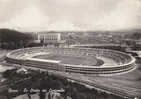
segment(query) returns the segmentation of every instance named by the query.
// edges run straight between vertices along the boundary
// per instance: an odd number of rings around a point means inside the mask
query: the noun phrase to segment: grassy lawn
[[[60,60],[61,62],[62,63],[67,64],[82,65],[89,65],[93,66],[97,65],[101,65],[103,62],[102,63],[100,59],[99,61],[96,57],[92,57],[80,56],[82,57],[78,56],[73,56],[59,55],[53,55],[49,54],[47,55],[43,55],[35,56],[34,58],[44,59],[53,60]],[[101,62],[101,64],[98,63]]]

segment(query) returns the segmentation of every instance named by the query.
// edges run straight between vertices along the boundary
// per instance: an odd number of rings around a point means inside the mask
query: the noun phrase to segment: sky
[[[88,30],[92,31],[103,30],[120,30],[141,29],[141,0],[0,0],[0,28],[7,28],[16,29],[22,31],[36,31],[55,30]]]

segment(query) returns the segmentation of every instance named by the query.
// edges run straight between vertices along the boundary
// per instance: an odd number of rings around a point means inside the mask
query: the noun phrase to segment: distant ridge
[[[124,34],[129,33],[136,33],[134,32],[139,33],[141,33],[141,29],[137,29],[123,30],[75,30],[77,31],[73,30],[61,30],[63,31],[59,30],[53,30],[39,31],[35,32],[37,31],[24,31],[24,32],[17,29],[4,28],[0,28],[0,30],[1,30],[5,29],[6,31],[6,29],[9,30],[17,31],[25,33],[36,33],[49,32],[55,33],[56,32],[65,32],[63,33],[68,32],[66,33],[71,32],[69,33],[73,32],[76,33],[80,32],[85,33],[126,33]]]

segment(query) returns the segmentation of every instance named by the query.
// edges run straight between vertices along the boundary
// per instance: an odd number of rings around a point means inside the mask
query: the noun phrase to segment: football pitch
[[[49,60],[61,61],[61,63],[66,64],[79,65],[83,65],[87,66],[85,65],[92,66],[98,66],[103,64],[103,61],[98,59],[97,58],[93,56],[93,57],[79,56],[74,56],[62,55],[58,55],[54,54],[56,55],[48,54],[44,54],[46,55],[39,55],[32,58],[46,59]]]

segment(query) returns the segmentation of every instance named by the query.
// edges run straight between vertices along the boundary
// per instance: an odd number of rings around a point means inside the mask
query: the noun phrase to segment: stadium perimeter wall
[[[53,70],[65,72],[72,73],[93,74],[112,74],[126,72],[133,69],[136,65],[135,64],[135,58],[125,53],[117,51],[104,49],[100,49],[94,48],[95,49],[89,48],[57,48],[39,47],[33,47],[31,48],[27,48],[15,50],[7,54],[7,56],[6,61],[11,63],[23,65],[29,67],[35,67],[49,70]],[[60,54],[74,55],[85,56],[90,55],[88,56],[104,57],[113,59],[118,65],[116,66],[101,67],[97,66],[92,66],[78,65],[66,64],[60,63],[48,62],[44,61],[30,60],[24,57],[27,53],[29,56],[35,53],[39,53],[41,52],[48,52],[52,54]]]

